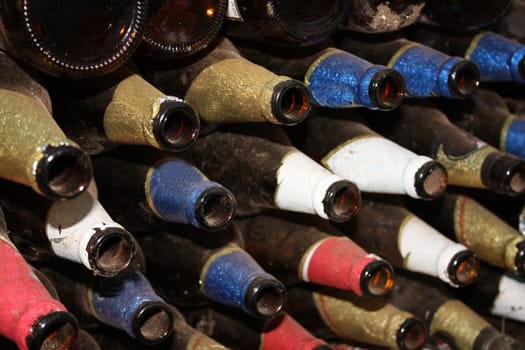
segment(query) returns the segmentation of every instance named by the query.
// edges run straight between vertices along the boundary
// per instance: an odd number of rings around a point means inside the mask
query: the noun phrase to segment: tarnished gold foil
[[[292,79],[284,76],[278,76],[268,70],[245,59],[239,58],[233,58],[220,61],[204,69],[194,80],[186,93],[185,100],[194,106],[202,119],[210,123],[235,122],[264,122],[281,123],[273,116],[271,105],[274,88],[278,83]]]
[[[77,147],[75,143],[67,139],[50,114],[40,103],[22,94],[8,90],[0,89],[0,137],[2,141],[0,145],[0,177],[32,187],[36,191],[41,193],[36,183],[36,169],[39,161],[43,156],[43,151],[49,146],[71,145]]]
[[[390,346],[392,348],[398,348],[396,341],[397,332],[405,320],[414,316],[407,312],[401,311],[391,304],[380,300],[362,297],[349,293],[344,293],[344,296],[335,296],[342,293],[331,295],[317,293],[313,293],[313,298],[318,312],[328,327],[335,333],[344,338],[373,344]]]
[[[482,188],[486,188],[481,179],[481,170],[483,162],[489,154],[497,151],[493,146],[486,145],[463,156],[458,157],[454,157],[446,155],[443,150],[443,145],[440,145],[435,159],[445,166],[448,174],[448,184],[466,187]]]
[[[161,102],[169,98],[139,76],[134,74],[121,81],[117,86],[114,92],[112,100],[106,109],[104,116],[104,128],[106,136],[113,142],[124,144],[149,145],[157,148],[161,148],[155,138],[153,131],[153,121],[158,113]]]
[[[203,267],[200,274],[199,281],[199,285],[203,294],[205,294],[204,287],[204,280],[207,274],[208,270],[210,266],[218,257],[229,254],[236,251],[242,250],[241,248],[234,244],[230,243],[228,248],[224,248],[209,257]]]
[[[200,332],[195,332],[191,337],[186,346],[186,350],[203,350],[224,349],[228,349],[228,348],[212,339]]]
[[[516,244],[525,239],[518,231],[514,229],[494,214],[472,199],[465,196],[459,196],[454,207],[454,227],[456,239],[476,253],[480,259],[495,265],[513,270],[516,270],[515,259],[517,252]]]
[[[472,350],[475,342],[476,338],[483,329],[491,326],[486,321],[459,300],[450,300],[438,308],[434,315],[430,326],[430,335],[440,331],[453,336],[455,340],[459,350]]]
[[[386,66],[390,68],[393,68],[400,56],[402,55],[408,50],[413,47],[420,45],[419,43],[410,43],[400,48],[390,59],[387,65]]]
[[[507,152],[506,147],[506,141],[507,137],[508,129],[513,120],[516,119],[516,115],[512,114],[509,114],[506,119],[503,125],[500,133],[499,144],[499,149],[503,151],[503,152]]]
[[[478,45],[480,40],[488,33],[487,31],[483,31],[478,34],[474,36],[469,45],[469,46],[465,52],[464,57],[466,59],[470,59],[472,52],[476,49]]]
[[[333,149],[322,158],[320,162],[324,167],[331,170],[328,164],[328,162],[332,156],[348,145],[357,141],[359,141],[363,139],[378,138],[378,139],[383,137],[375,135],[374,135],[365,135],[361,136],[355,137],[344,142],[340,144]]]

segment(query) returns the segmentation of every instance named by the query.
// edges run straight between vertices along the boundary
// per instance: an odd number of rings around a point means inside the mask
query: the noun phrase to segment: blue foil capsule
[[[200,170],[184,161],[176,159],[171,159],[160,162],[149,169],[146,179],[146,195],[149,206],[160,218],[172,222],[190,224],[206,230],[220,230],[227,226],[234,217],[236,205],[235,198],[232,193],[221,185],[208,179]]]
[[[396,71],[380,65],[376,65],[356,56],[338,49],[331,49],[323,55],[319,56],[309,68],[305,76],[305,82],[309,89],[313,99],[318,105],[333,108],[344,108],[360,106],[372,109],[390,110],[396,108],[401,102],[404,96],[405,85],[402,76]]]
[[[525,82],[525,47],[517,42],[494,33],[490,32],[481,32],[475,36],[470,43],[470,45],[465,53],[465,58],[472,60],[479,68],[481,77],[481,81],[510,81]]]
[[[129,268],[123,271],[119,275],[110,278],[96,277],[92,281],[88,294],[90,307],[93,313],[101,322],[122,330],[137,340],[149,345],[159,343],[168,337],[173,329],[173,316],[168,306],[153,290],[147,279],[137,270]]]
[[[515,116],[511,116],[504,125],[502,129],[501,136],[502,134],[500,149],[508,153],[512,154],[521,158],[525,159],[525,119],[520,118]]]

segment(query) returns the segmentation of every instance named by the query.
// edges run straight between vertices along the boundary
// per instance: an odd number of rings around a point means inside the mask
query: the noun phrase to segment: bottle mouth
[[[372,102],[376,107],[382,110],[391,110],[397,108],[403,100],[405,95],[405,82],[401,74],[395,70],[391,69],[383,69],[375,73],[371,80],[371,83],[369,87],[369,95]]]
[[[114,276],[127,267],[137,252],[137,247],[133,236],[127,231],[121,228],[115,227],[108,227],[96,232],[91,238],[87,247],[89,263],[95,274],[105,277],[110,277]]]
[[[76,319],[70,312],[57,311],[38,318],[31,328],[32,332],[26,339],[28,350],[43,350],[70,349],[76,340],[78,333],[78,324]]]
[[[36,180],[39,190],[46,196],[52,199],[66,199],[75,197],[86,189],[92,178],[92,167],[91,160],[88,155],[78,148],[67,145],[56,146],[47,146],[41,159],[39,160],[36,171]]]
[[[394,271],[393,267],[388,262],[381,260],[376,260],[367,265],[362,272],[360,279],[360,283],[361,289],[365,295],[376,297],[381,297],[387,295],[391,290],[394,285],[393,275]]]
[[[448,177],[446,169],[442,164],[436,161],[429,161],[422,166],[417,172],[415,178],[415,188],[418,195],[423,199],[435,199],[442,195],[445,191],[448,185]]]
[[[283,284],[279,281],[270,277],[258,277],[253,280],[248,287],[246,292],[245,299],[246,308],[248,313],[259,318],[270,318],[281,312],[286,300],[286,290]]]
[[[472,62],[468,60],[459,60],[451,69],[449,75],[448,81],[448,85],[453,95],[457,98],[463,98],[472,94],[476,90],[479,85],[480,79],[480,72],[477,66]]]
[[[201,228],[208,230],[222,230],[231,223],[235,215],[236,207],[236,200],[233,194],[225,188],[221,187],[211,187],[202,192],[196,202],[195,209],[195,216]]]
[[[504,154],[504,155],[498,158],[492,167],[491,176],[490,176],[493,180],[494,186],[496,186],[496,190],[512,196],[518,196],[525,193],[525,162],[515,157]]]
[[[272,112],[275,118],[281,123],[285,125],[294,125],[299,123],[309,116],[311,109],[311,95],[305,84],[296,80],[287,80],[279,83],[274,87],[274,91],[272,97]]]
[[[323,201],[324,211],[330,220],[337,222],[344,222],[349,220],[356,215],[361,204],[361,194],[357,186],[352,182],[344,180],[334,182],[327,190]]]
[[[195,142],[199,134],[200,128],[200,119],[195,109],[185,102],[177,101],[164,101],[161,105],[158,113],[153,122],[153,132],[156,140],[164,149],[172,151],[181,151],[187,148]]]
[[[521,275],[525,275],[525,240],[520,242],[516,245],[518,249],[518,251],[516,254],[515,262],[516,268],[516,272]]]
[[[141,304],[133,319],[132,326],[136,339],[147,345],[153,345],[161,342],[167,338],[173,331],[173,316],[167,304],[159,301],[148,301]]]
[[[396,339],[399,347],[403,350],[411,350],[420,349],[424,344],[426,340],[426,329],[422,321],[416,318],[407,318],[402,324],[398,331]]]
[[[469,285],[477,279],[479,271],[480,265],[479,260],[475,253],[468,250],[464,250],[454,255],[447,269],[448,275],[452,283],[459,287],[463,287]]]

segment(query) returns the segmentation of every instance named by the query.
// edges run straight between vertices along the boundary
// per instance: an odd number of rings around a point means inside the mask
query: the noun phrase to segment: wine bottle
[[[148,15],[148,23],[139,52],[146,55],[164,59],[181,57],[194,54],[207,47],[217,36],[225,18],[228,5],[228,0],[205,0],[188,2],[179,0],[162,0],[160,1],[150,1]]]
[[[0,149],[0,177],[32,187],[36,192],[54,199],[71,198],[82,192],[88,186],[92,173],[90,158],[73,142],[66,138],[53,119],[50,113],[51,105],[47,91],[36,81],[18,64],[0,50],[0,70],[2,74],[0,81],[0,118],[3,122],[0,131],[2,141]]]
[[[411,35],[414,39],[432,47],[452,55],[462,57],[475,63],[479,70],[481,82],[502,81],[514,81],[522,83],[525,82],[525,46],[513,40],[504,37],[493,32],[484,30],[480,31],[471,31],[465,34],[451,33],[434,30],[424,27],[416,27]]]
[[[404,79],[406,86],[406,92],[407,96],[420,97],[441,96],[451,98],[462,98],[474,92],[479,83],[480,74],[478,69],[474,63],[460,57],[452,57],[423,44],[403,38],[392,39],[388,41],[378,40],[374,37],[346,35],[341,41],[339,47],[376,64],[382,64],[399,72]]]
[[[121,1],[113,0],[93,3],[92,1],[78,1],[64,3],[60,1],[41,3],[30,1],[25,3],[13,2],[3,3],[0,12],[0,46],[18,58],[27,62],[45,73],[57,76],[78,77],[91,77],[105,74],[115,69],[124,63],[138,47],[147,24],[146,20],[148,0],[131,0]]]
[[[295,133],[299,135],[294,141],[298,148],[333,172],[355,183],[361,191],[368,192],[398,194],[405,194],[414,198],[425,199],[433,199],[439,197],[446,189],[448,182],[447,172],[444,166],[440,163],[427,156],[419,155],[383,137],[369,128],[360,113],[356,111],[342,111],[336,115],[327,113],[314,116],[292,130],[291,134]]]
[[[491,28],[496,32],[501,35],[510,39],[515,40],[521,43],[525,43],[525,33],[522,28],[521,21],[525,12],[525,3],[521,0],[514,0],[510,2],[510,7],[505,13]]]
[[[135,150],[130,149],[131,155],[125,158],[126,150],[111,155],[105,154],[100,156],[93,160],[96,180],[100,190],[100,200],[107,208],[110,214],[126,227],[132,227],[135,232],[151,231],[165,226],[167,222],[187,223],[208,230],[220,230],[229,224],[234,216],[236,208],[236,201],[231,192],[218,183],[208,180],[200,170],[181,159],[169,158],[162,158],[156,162],[146,157],[133,159]]]
[[[82,329],[79,329],[79,331],[78,336],[76,341],[73,345],[71,349],[74,350],[102,350],[101,346],[100,345],[94,338],[91,334],[86,331]]]
[[[389,297],[391,303],[424,319],[430,336],[439,332],[453,339],[459,350],[504,350],[508,349],[518,350],[524,348],[508,335],[500,333],[478,314],[458,299],[451,298],[444,290],[432,284],[398,272],[395,278],[395,286]]]
[[[212,305],[210,307],[191,310],[185,313],[189,323],[204,333],[235,349],[285,350],[328,350],[332,349],[325,341],[317,338],[305,329],[285,311],[270,320],[259,320],[223,307]]]
[[[198,114],[193,107],[178,97],[165,95],[143,79],[128,64],[118,70],[101,78],[86,80],[49,79],[48,86],[54,106],[54,118],[66,134],[90,154],[102,153],[121,144],[147,145],[168,151],[180,151],[190,146],[198,136],[200,125]]]
[[[268,2],[260,0],[236,0],[228,2],[227,18],[231,20],[225,23],[225,31],[228,36],[255,41],[262,41],[273,44],[293,46],[308,45],[319,42],[327,38],[336,31],[346,18],[351,10],[351,2],[342,0],[285,2],[272,0]]]
[[[53,299],[47,290],[37,277],[10,240],[3,213],[0,210],[0,255],[2,259],[0,275],[0,283],[2,287],[2,303],[0,309],[0,334],[16,343],[19,349],[26,350],[67,348],[76,340],[78,327],[77,321],[73,315],[67,311],[64,305],[57,300]]]
[[[75,198],[63,201],[52,201],[40,196],[29,189],[3,180],[0,191],[0,206],[4,212],[7,219],[10,237],[25,258],[29,261],[44,261],[58,257],[82,264],[94,274],[104,276],[113,276],[128,266],[136,252],[136,242],[132,235],[123,227],[112,219],[89,189]]]
[[[501,152],[473,135],[452,124],[445,114],[431,104],[417,103],[405,103],[397,111],[393,112],[390,120],[385,120],[384,115],[374,115],[367,119],[372,127],[395,142],[417,153],[430,156],[445,166],[448,174],[448,181],[449,185],[478,188],[487,188],[497,192],[516,196],[525,192],[525,163],[517,157]]]
[[[476,253],[480,259],[491,264],[525,275],[525,237],[490,211],[469,196],[447,193],[432,203],[413,203],[408,206],[424,219],[445,234],[460,242]]]
[[[355,219],[337,227],[368,251],[375,253],[391,262],[396,267],[436,277],[442,281],[456,287],[462,287],[472,283],[478,276],[479,262],[477,256],[463,244],[456,243],[433,228],[428,224],[399,204],[381,200],[381,198],[364,198],[359,214]]]
[[[319,220],[313,220],[305,215],[281,215],[275,213],[271,215],[260,215],[236,221],[237,225],[242,233],[246,251],[266,269],[288,286],[296,284],[301,281],[314,283],[346,290],[351,290],[358,295],[379,296],[385,296],[393,286],[392,281],[393,270],[389,263],[383,260],[374,254],[370,254],[347,237],[333,234],[317,226],[322,226]]]
[[[142,235],[138,240],[144,252],[148,274],[154,286],[167,301],[177,306],[193,306],[212,301],[241,309],[246,313],[259,318],[271,318],[281,311],[286,297],[286,290],[282,283],[263,270],[249,254],[237,244],[239,235],[236,228],[231,225],[227,231],[213,234],[188,226],[172,227],[172,232],[158,232]]]
[[[143,76],[155,86],[167,94],[178,96],[184,96],[185,101],[194,106],[202,120],[208,123],[263,122],[291,125],[299,123],[309,115],[311,109],[310,102],[310,94],[306,86],[302,82],[283,76],[278,76],[259,65],[253,63],[242,57],[230,41],[225,38],[218,38],[215,43],[198,55],[194,55],[189,59],[179,63],[170,61],[163,64],[159,63],[155,65],[148,61],[142,63]]]
[[[135,268],[129,268],[122,271],[115,277],[93,277],[73,264],[61,264],[60,266],[56,265],[43,266],[39,269],[56,285],[61,299],[78,318],[81,327],[90,328],[102,323],[124,331],[130,336],[144,344],[149,345],[157,344],[168,338],[172,331],[173,325],[173,317],[169,307],[153,290],[145,276]]]
[[[331,46],[305,50],[292,49],[286,50],[282,49],[271,51],[265,47],[242,46],[238,48],[242,55],[248,59],[269,69],[274,73],[286,75],[299,80],[303,80],[311,93],[313,102],[321,106],[333,108],[364,107],[371,109],[389,110],[397,107],[401,102],[404,96],[405,84],[402,76],[396,71],[379,65],[375,65],[367,61],[349,53]]]
[[[347,221],[356,214],[360,201],[360,192],[354,184],[327,170],[294,147],[270,141],[264,138],[238,133],[217,131],[199,139],[190,150],[194,162],[202,171],[213,179],[222,183],[234,192],[238,205],[237,215],[244,216],[258,213],[270,208],[277,208],[285,210],[315,214],[323,218],[335,221]]]
[[[426,337],[423,322],[408,312],[402,311],[384,300],[356,295],[349,291],[321,290],[311,290],[296,287],[289,289],[289,295],[286,310],[307,329],[317,336],[323,338],[336,335],[342,338],[404,350],[420,349],[423,345]]]

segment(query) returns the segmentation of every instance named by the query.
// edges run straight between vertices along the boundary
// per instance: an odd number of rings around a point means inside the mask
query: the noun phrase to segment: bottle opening
[[[139,333],[136,335],[138,339],[147,344],[155,344],[160,342],[170,335],[173,329],[173,317],[166,304],[159,302],[146,302],[140,310],[139,315],[134,323],[134,330]]]
[[[245,298],[248,310],[253,315],[260,318],[271,318],[280,312],[284,305],[286,298],[286,291],[284,285],[279,281],[273,278],[264,277],[260,277],[251,282]]]
[[[457,286],[462,287],[472,283],[477,279],[480,267],[479,260],[475,254],[471,251],[467,250],[458,253],[454,256],[448,268],[448,273],[452,282]]]
[[[383,69],[376,73],[372,79],[369,89],[370,98],[376,107],[383,110],[389,110],[397,108],[404,98],[405,90],[405,83],[403,78],[399,72],[391,69]]]
[[[525,190],[525,172],[521,170],[515,172],[511,175],[509,183],[510,187],[510,189],[515,195],[522,194]]]
[[[38,319],[32,327],[32,334],[26,338],[27,340],[27,346],[29,350],[46,350],[67,349],[71,348],[76,340],[78,332],[78,326],[75,318],[69,312],[53,312]]]
[[[36,177],[39,188],[45,195],[54,199],[64,199],[71,198],[79,194],[86,189],[90,182],[92,177],[92,167],[90,157],[76,147],[68,146],[57,146],[59,147],[48,146],[37,166]]]
[[[287,80],[275,85],[272,104],[272,111],[276,119],[281,123],[287,125],[294,125],[304,120],[309,114],[311,110],[311,106],[310,102],[311,98],[308,90],[304,84],[296,80]]]
[[[401,350],[411,350],[420,349],[424,344],[426,340],[426,330],[424,324],[419,320],[415,318],[408,318],[402,325],[398,332],[397,342]]]
[[[521,275],[525,275],[525,240],[517,244],[518,252],[517,252],[515,261],[517,273]]]
[[[197,112],[187,104],[179,102],[174,103],[166,102],[161,105],[161,110],[154,122],[154,134],[158,143],[167,150],[178,151],[184,150],[192,144],[197,138],[199,134],[200,122]]]
[[[393,274],[393,269],[391,265],[386,262],[381,260],[377,260],[367,265],[364,270],[361,279],[361,288],[364,294],[375,297],[379,296],[383,296],[389,293],[394,285]]]
[[[349,181],[344,180],[342,181],[338,181],[332,184],[328,189],[324,200],[323,201],[325,212],[330,220],[338,222],[342,222],[350,220],[357,212],[360,206],[361,200],[361,195],[359,190],[356,185]]]
[[[462,98],[467,96],[471,94],[475,91],[479,84],[480,74],[479,70],[475,64],[470,61],[466,60],[462,60],[457,63],[451,70],[449,78],[449,86],[451,90],[455,97]]]
[[[197,208],[197,219],[204,228],[210,230],[219,230],[225,228],[231,221],[235,215],[236,207],[236,200],[232,193],[224,188],[210,188],[201,195],[201,200],[198,201]]]
[[[87,247],[93,247],[94,253],[93,261],[96,274],[108,277],[113,276],[127,267],[133,258],[136,252],[136,247],[133,239],[129,233],[118,228],[109,228],[100,232],[100,235],[94,235],[91,241],[94,241],[93,246],[89,243]]]
[[[442,195],[445,191],[448,185],[448,177],[446,169],[441,163],[435,161],[431,161],[424,164],[418,171],[416,175],[416,181],[415,185],[417,194],[424,199],[434,199]]]

